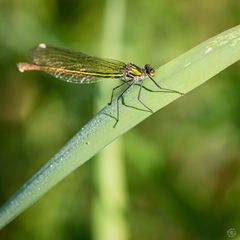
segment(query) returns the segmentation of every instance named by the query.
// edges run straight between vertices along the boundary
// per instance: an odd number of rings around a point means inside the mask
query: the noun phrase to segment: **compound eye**
[[[152,76],[154,76],[155,72],[156,71],[152,68],[151,67],[149,75],[150,74]]]
[[[145,65],[145,70],[148,75],[153,76],[154,76],[155,71],[154,68],[153,68],[148,64]]]

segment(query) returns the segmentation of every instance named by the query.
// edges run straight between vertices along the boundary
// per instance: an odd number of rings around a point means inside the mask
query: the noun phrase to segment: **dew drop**
[[[193,63],[189,62],[185,64],[184,67],[185,68],[191,65]]]
[[[211,53],[210,52],[214,49],[212,47],[208,47],[205,52],[205,54]]]

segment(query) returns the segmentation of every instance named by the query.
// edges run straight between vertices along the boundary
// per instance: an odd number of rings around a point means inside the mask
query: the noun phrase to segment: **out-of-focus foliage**
[[[229,239],[230,230],[235,230],[236,237],[240,235],[240,218],[239,214],[240,190],[240,98],[239,94],[240,82],[240,67],[239,62],[200,88],[182,98],[148,119],[124,136],[124,141],[129,201],[127,216],[131,239]],[[43,42],[54,45],[67,47],[94,55],[99,55],[102,35],[105,2],[101,0],[94,1],[34,0],[0,0],[0,7],[0,139],[0,198],[1,204],[73,135],[93,114],[93,102],[95,94],[95,85],[72,85],[59,81],[41,73],[30,73],[20,74],[15,67],[17,62],[27,60],[26,52],[36,44]],[[239,23],[240,9],[240,1],[230,0],[165,1],[127,0],[125,30],[123,45],[122,60],[142,65],[147,62],[158,66],[206,39]],[[66,179],[34,206],[6,227],[0,234],[0,238],[12,240],[21,239],[91,239],[91,202],[94,189],[91,184],[91,177],[90,161]]]

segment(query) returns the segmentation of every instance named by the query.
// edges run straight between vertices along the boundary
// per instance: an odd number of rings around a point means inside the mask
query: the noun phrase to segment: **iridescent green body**
[[[30,53],[33,63],[17,63],[18,69],[22,72],[30,70],[38,70],[47,72],[55,77],[65,81],[82,84],[87,83],[93,83],[102,79],[109,78],[121,79],[123,83],[113,89],[110,104],[112,103],[114,91],[118,88],[126,84],[127,88],[117,97],[117,115],[116,120],[118,123],[119,117],[119,101],[126,91],[137,82],[140,86],[138,97],[139,102],[149,111],[152,112],[150,108],[144,104],[140,98],[142,88],[145,78],[150,78],[159,89],[179,94],[183,94],[174,90],[163,88],[152,78],[154,76],[155,70],[148,64],[141,68],[134,64],[130,63],[126,64],[120,61],[90,56],[80,52],[77,52],[66,49],[48,46],[43,43],[32,49]]]

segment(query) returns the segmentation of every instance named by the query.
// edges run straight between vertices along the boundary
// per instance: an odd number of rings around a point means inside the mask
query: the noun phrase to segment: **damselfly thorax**
[[[138,81],[140,81],[144,79],[149,76],[154,76],[155,72],[154,68],[153,68],[148,64],[144,64],[146,65],[142,68],[141,68],[136,65],[132,63],[128,63],[130,64],[126,64],[125,69],[124,67],[123,72],[125,79],[126,80],[130,80],[130,79]]]

